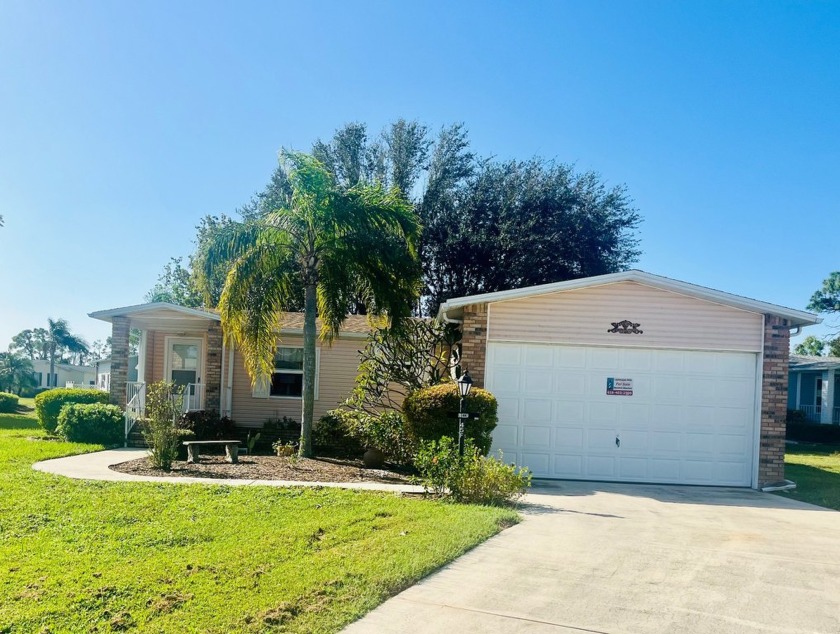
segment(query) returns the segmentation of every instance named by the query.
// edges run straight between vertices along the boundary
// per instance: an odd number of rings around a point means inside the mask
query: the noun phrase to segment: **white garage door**
[[[618,481],[740,486],[751,486],[755,423],[756,353],[710,352],[625,348],[489,343],[488,348],[486,385],[499,402],[499,423],[493,435],[493,452],[501,448],[506,460],[530,467],[536,477]]]

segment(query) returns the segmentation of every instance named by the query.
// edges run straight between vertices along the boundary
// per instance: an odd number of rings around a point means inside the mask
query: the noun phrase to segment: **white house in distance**
[[[97,389],[104,391],[110,391],[111,373],[111,358],[106,358],[94,362]],[[128,381],[132,382],[137,381],[137,368],[139,359],[138,355],[129,355],[128,372]]]
[[[86,366],[79,366],[63,363],[55,363],[54,373],[50,376],[50,360],[34,360],[32,364],[34,377],[37,383],[36,388],[65,387],[69,382],[75,386],[96,386],[96,372],[94,367]]]

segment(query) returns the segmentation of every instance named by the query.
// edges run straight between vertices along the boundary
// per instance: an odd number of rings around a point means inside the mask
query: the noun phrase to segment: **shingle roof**
[[[813,356],[790,355],[789,368],[792,370],[811,370],[815,371],[836,369],[840,369],[840,357]]]

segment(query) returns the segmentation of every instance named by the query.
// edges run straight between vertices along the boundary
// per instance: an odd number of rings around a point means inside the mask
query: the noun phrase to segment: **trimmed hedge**
[[[840,426],[806,422],[801,422],[788,420],[786,428],[786,439],[802,442],[823,443],[840,443]]]
[[[12,413],[16,412],[19,404],[19,397],[13,394],[4,392],[0,392],[0,413]]]
[[[50,433],[54,433],[57,427],[59,414],[64,406],[71,403],[82,403],[87,404],[96,403],[107,404],[109,400],[109,393],[93,389],[55,388],[39,394],[35,397],[35,408],[40,426]]]
[[[414,391],[403,402],[403,411],[409,432],[418,440],[439,440],[445,436],[457,438],[458,432],[458,420],[453,414],[458,412],[460,398],[457,386],[454,381]],[[498,422],[496,399],[491,393],[480,388],[473,388],[466,400],[466,409],[469,413],[478,415],[478,419],[467,419],[465,427],[466,436],[472,439],[483,455],[488,455],[492,441],[492,433]]]
[[[58,418],[56,433],[68,441],[107,445],[114,445],[119,444],[123,441],[124,429],[124,412],[117,406],[99,403],[86,404],[82,403],[69,403],[62,408]]]

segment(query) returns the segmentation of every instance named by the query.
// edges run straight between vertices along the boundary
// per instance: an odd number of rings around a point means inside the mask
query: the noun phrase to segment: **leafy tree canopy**
[[[820,356],[824,353],[825,344],[822,340],[812,335],[807,337],[794,348],[794,353],[798,355],[809,356]]]
[[[816,312],[835,316],[840,315],[840,270],[831,273],[823,282],[822,287],[813,294],[807,308]],[[840,329],[836,328],[832,334],[820,340],[813,336],[808,337],[793,351],[800,355],[799,348],[807,343],[808,347],[802,349],[809,349],[814,356],[825,354],[831,356],[840,357]]]

